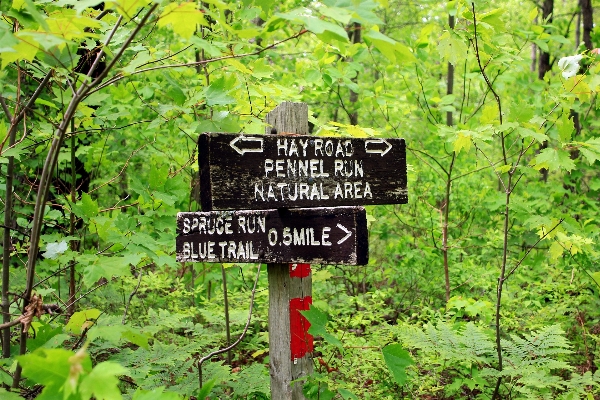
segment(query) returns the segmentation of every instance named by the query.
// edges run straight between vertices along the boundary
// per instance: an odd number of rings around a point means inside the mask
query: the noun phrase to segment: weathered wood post
[[[298,310],[306,310],[312,302],[312,280],[310,264],[298,264],[276,263],[267,265],[269,292],[269,346],[271,385],[271,400],[295,400],[304,399],[302,392],[302,383],[292,384],[291,382],[313,372],[312,351],[312,336],[307,333],[308,328]],[[267,115],[266,120],[267,124],[266,133],[285,135],[294,134],[308,134],[308,106],[304,103],[283,102]]]

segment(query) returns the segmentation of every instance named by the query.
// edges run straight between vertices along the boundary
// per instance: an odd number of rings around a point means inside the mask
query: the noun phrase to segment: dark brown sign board
[[[365,209],[361,207],[338,207],[334,208],[281,209],[197,212],[183,212],[177,214],[177,232],[176,245],[177,261],[184,262],[274,263],[314,263],[364,265],[368,263],[368,235]]]
[[[203,211],[237,209],[258,209],[349,206],[381,204],[405,204],[408,200],[405,140],[401,139],[328,137],[320,137],[301,135],[256,135],[217,133],[205,133],[199,136],[199,155],[201,204]]]

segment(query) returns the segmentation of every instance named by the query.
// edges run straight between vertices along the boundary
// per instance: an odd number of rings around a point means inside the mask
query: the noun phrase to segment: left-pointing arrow
[[[342,225],[338,223],[337,226],[340,229],[346,233],[346,236],[337,241],[337,244],[341,244],[349,238],[352,234],[352,232],[350,231]]]
[[[260,153],[263,152],[263,138],[255,138],[247,137],[240,135],[232,140],[229,145],[237,152],[241,155],[244,155],[245,153],[254,152]],[[253,142],[259,144],[259,149],[254,146],[250,148],[246,148],[246,145]]]

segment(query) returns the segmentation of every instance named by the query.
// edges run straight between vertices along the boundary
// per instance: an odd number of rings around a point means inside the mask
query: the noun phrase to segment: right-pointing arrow
[[[338,223],[337,226],[339,229],[343,230],[346,234],[347,235],[337,241],[337,244],[340,244],[347,240],[352,234],[352,232],[350,231],[342,225]]]
[[[230,142],[230,146],[237,152],[242,155],[249,152],[263,152],[263,138],[256,138],[246,137],[241,135],[236,137]],[[260,148],[244,148],[244,143],[253,142],[257,142],[260,144]],[[238,144],[239,141],[239,146]]]
[[[392,146],[387,140],[383,139],[369,139],[365,141],[365,152],[368,153],[377,153],[381,154],[382,158],[390,149],[391,151]],[[382,145],[380,144],[385,144],[385,149],[381,149],[381,146],[375,146],[378,145]],[[376,147],[375,149],[372,147]]]

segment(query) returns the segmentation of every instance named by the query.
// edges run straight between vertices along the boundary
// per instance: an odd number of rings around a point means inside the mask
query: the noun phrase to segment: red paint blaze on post
[[[290,264],[290,277],[305,278],[309,276],[311,271],[311,269],[310,264],[304,263],[292,263],[294,264]]]
[[[312,302],[312,296],[307,296],[303,298],[295,298],[290,300],[290,334],[291,339],[290,343],[291,355],[292,360],[304,357],[307,352],[313,352],[313,336],[307,332],[311,325],[306,318],[299,312],[302,311],[308,310]]]

